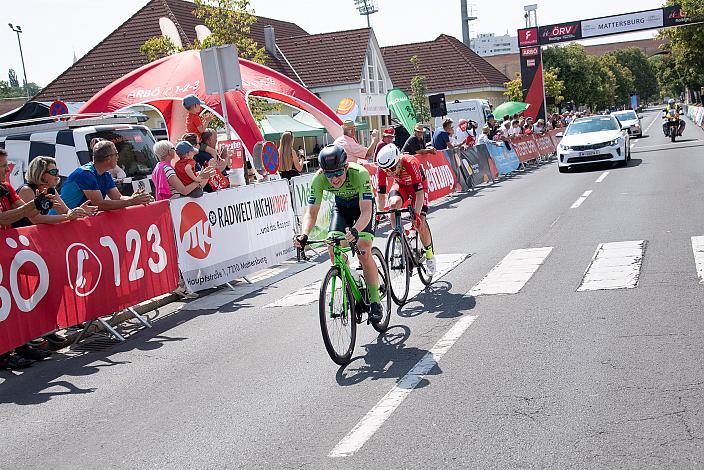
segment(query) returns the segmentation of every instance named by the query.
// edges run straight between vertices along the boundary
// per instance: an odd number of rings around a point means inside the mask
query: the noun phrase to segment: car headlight
[[[636,128],[640,128],[640,124],[634,124],[634,126],[632,127]]]
[[[562,150],[571,150],[571,147],[567,145],[559,144],[561,145],[559,145]]]
[[[610,146],[614,146],[619,145],[619,139],[615,139],[615,140],[610,141],[608,145]]]

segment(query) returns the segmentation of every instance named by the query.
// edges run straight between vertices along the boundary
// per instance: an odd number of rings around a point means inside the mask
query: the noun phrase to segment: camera
[[[34,204],[37,209],[41,214],[46,215],[53,206],[53,202],[47,198],[46,194],[42,193],[37,196],[34,200]]]

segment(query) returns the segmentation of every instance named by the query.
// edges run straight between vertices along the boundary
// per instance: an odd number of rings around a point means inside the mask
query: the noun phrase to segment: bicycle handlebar
[[[302,244],[302,248],[297,248],[297,262],[301,261],[302,258],[306,262],[309,258],[305,253],[305,246],[308,245],[318,243],[325,243],[329,245],[340,245],[342,241],[346,241],[346,238],[342,237],[331,237],[326,239],[320,240],[306,240],[306,242]],[[361,256],[365,254],[365,251],[359,249],[356,242],[350,242],[349,244],[353,256],[356,254]]]
[[[410,213],[412,212],[410,208],[403,208],[401,209],[390,209],[376,212],[377,215],[396,214],[406,213]]]

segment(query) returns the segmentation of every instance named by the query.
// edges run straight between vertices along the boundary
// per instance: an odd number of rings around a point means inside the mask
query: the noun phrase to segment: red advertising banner
[[[551,154],[556,151],[556,147],[550,137],[546,132],[541,134],[534,134],[533,136],[538,149],[541,156],[546,156]]]
[[[244,151],[242,141],[238,140],[226,140],[218,142],[218,152],[221,148],[225,148],[227,155],[231,160],[230,164],[230,168],[244,168]]]
[[[437,151],[432,154],[417,154],[414,156],[418,159],[422,166],[428,181],[429,193],[429,200],[432,201],[448,195],[454,192],[457,181],[457,177],[454,172],[443,152]],[[378,185],[378,179],[377,175],[378,169],[377,165],[364,162],[359,162],[370,172],[372,185],[376,197]]]
[[[511,137],[510,139],[511,147],[515,150],[516,154],[521,162],[525,162],[539,158],[541,154],[533,136],[531,135],[520,135],[522,136]]]
[[[559,129],[555,129],[548,131],[548,135],[549,135],[552,141],[555,148],[557,149],[557,147],[562,138],[563,137],[558,137],[557,134],[561,134],[564,133],[565,129],[563,128],[557,128]]]
[[[56,225],[41,225],[3,231],[0,241],[4,246],[0,253],[0,354],[59,327],[67,327],[119,311],[175,289],[178,282],[178,266],[172,221],[167,200],[154,204],[101,213],[97,216]]]

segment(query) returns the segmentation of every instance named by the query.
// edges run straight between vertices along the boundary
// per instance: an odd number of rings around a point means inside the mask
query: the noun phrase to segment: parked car
[[[0,146],[8,151],[8,160],[11,170],[8,178],[11,185],[17,189],[24,184],[24,174],[31,160],[38,156],[55,157],[62,181],[78,167],[92,160],[92,153],[89,147],[91,140],[97,137],[112,141],[118,150],[118,168],[114,175],[118,189],[125,195],[129,195],[139,187],[152,192],[152,185],[144,183],[151,180],[151,172],[159,161],[153,153],[154,137],[148,128],[140,124],[147,118],[140,115],[113,114],[99,116],[81,117],[77,115],[58,118],[43,118],[0,124]]]
[[[643,133],[641,125],[641,116],[636,113],[636,111],[630,110],[626,110],[613,113],[613,114],[619,121],[624,129],[628,130],[630,137],[642,137]]]
[[[570,123],[563,135],[557,150],[559,171],[563,173],[568,171],[570,167],[597,162],[615,162],[625,167],[630,157],[630,137],[628,132],[613,115],[600,115],[575,119]]]

